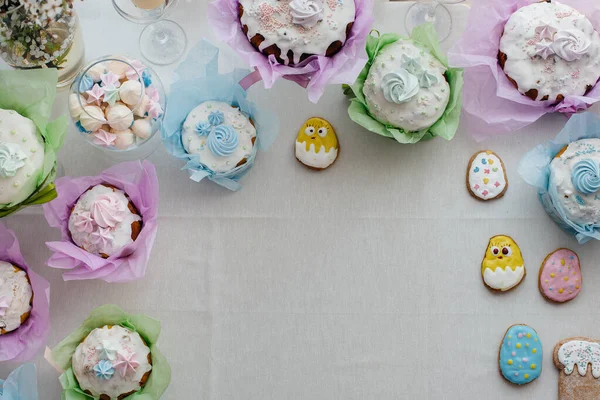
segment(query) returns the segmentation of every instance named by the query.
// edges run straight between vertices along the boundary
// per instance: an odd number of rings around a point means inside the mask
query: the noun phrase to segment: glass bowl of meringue
[[[68,102],[70,116],[78,131],[91,145],[108,153],[109,157],[119,161],[142,159],[151,155],[160,141],[156,133],[160,131],[166,108],[166,95],[161,81],[153,70],[138,60],[117,56],[106,56],[92,62],[84,68],[71,86]]]

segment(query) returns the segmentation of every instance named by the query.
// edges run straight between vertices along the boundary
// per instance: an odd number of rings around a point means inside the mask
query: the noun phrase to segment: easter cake
[[[44,169],[45,145],[42,137],[33,121],[20,115],[17,111],[0,109],[0,207],[20,203],[27,199],[37,188]]]
[[[400,128],[407,132],[421,131],[430,128],[441,118],[449,102],[450,96],[450,87],[445,75],[446,69],[431,53],[420,47],[413,41],[409,39],[401,39],[396,42],[387,46],[380,51],[373,62],[364,85],[363,93],[370,113],[375,119],[386,125]]]
[[[150,349],[144,340],[138,333],[119,325],[113,326],[108,325],[101,328],[94,329],[77,347],[72,357],[72,369],[81,389],[96,399],[105,400],[121,400],[140,390],[146,383],[152,371],[152,359]]]
[[[354,0],[293,0],[289,1],[271,0],[239,0],[238,11],[243,30],[251,44],[265,55],[273,58],[277,63],[292,66],[300,64],[313,55],[332,57],[341,50],[350,34],[355,19],[356,9]]]
[[[88,189],[77,201],[73,207],[69,218],[68,227],[73,242],[78,246],[89,252],[102,257],[107,258],[117,253],[126,246],[134,242],[140,234],[143,223],[138,211],[125,192],[107,184],[101,184]]]
[[[10,263],[4,261],[0,261],[0,335],[6,334],[16,330],[27,321],[31,312],[33,301],[33,293],[29,278],[24,270]]]
[[[595,400],[600,398],[600,341],[584,337],[573,337],[561,341],[554,347],[553,356],[554,365],[559,369],[558,393],[558,400]]]
[[[191,111],[183,124],[182,135],[183,146],[187,153],[196,156],[199,163],[215,173],[226,174],[245,164],[253,154],[257,131],[252,120],[236,107],[226,103],[214,101],[209,101],[201,104]]]
[[[592,138],[572,142],[558,153],[550,164],[549,192],[551,193],[554,202],[554,206],[560,208],[568,220],[580,225],[600,225],[600,176],[600,139]]]
[[[510,18],[506,24],[501,38],[498,57],[501,66],[508,78],[520,92],[533,100],[559,102],[567,96],[582,96],[589,92],[596,84],[600,77],[600,36],[586,16],[570,7],[556,1],[544,1],[520,8]]]

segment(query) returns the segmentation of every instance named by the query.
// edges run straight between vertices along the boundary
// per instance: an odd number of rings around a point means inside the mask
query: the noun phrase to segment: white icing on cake
[[[386,46],[376,57],[369,71],[363,90],[369,110],[373,117],[384,124],[398,127],[410,132],[426,129],[435,124],[443,114],[449,101],[450,95],[450,88],[445,76],[446,68],[427,51],[420,48],[412,41],[402,39],[397,42]],[[405,90],[409,90],[408,96],[404,96],[399,104],[387,100],[384,90],[385,78],[390,74],[398,74],[405,76],[408,71],[410,80],[406,82]],[[407,70],[406,56],[418,62],[422,70],[433,76],[436,82],[429,87],[420,83],[415,95],[414,78],[420,79],[416,70]]]
[[[13,265],[4,261],[0,261],[0,328],[8,332],[14,331],[21,326],[21,316],[31,311],[31,303],[33,294],[31,286],[24,271],[20,269],[17,271]]]
[[[355,20],[355,5],[354,0],[294,0],[293,2],[285,0],[238,0],[245,10],[241,18],[241,23],[249,28],[247,35],[250,40],[258,34],[262,35],[265,39],[260,46],[261,51],[275,44],[281,49],[281,57],[285,64],[299,64],[302,54],[325,56],[329,47],[339,40],[343,45],[346,41],[346,27]],[[294,54],[293,60],[288,59],[288,53],[291,49]],[[324,8],[321,13],[310,12],[320,7]],[[301,22],[305,25],[293,23],[295,17],[297,22]],[[315,19],[321,19],[313,25]],[[302,19],[303,15],[309,18]]]
[[[43,172],[44,162],[44,142],[33,121],[20,115],[16,111],[0,109],[0,207],[9,204],[17,204],[28,198],[37,188],[40,176]]]
[[[129,199],[122,190],[114,189],[101,185],[97,185],[83,194],[76,203],[69,219],[69,229],[73,243],[89,252],[97,255],[104,254],[111,256],[133,242],[131,224],[136,221],[141,221],[141,217],[131,212],[128,207]],[[104,199],[107,194],[114,197],[115,202],[108,204],[109,210],[101,210],[97,214],[95,213],[98,200]],[[102,211],[107,211],[106,216],[102,215]]]
[[[253,154],[253,146],[252,139],[256,137],[257,132],[247,116],[231,105],[220,102],[210,101],[202,104],[191,111],[184,122],[182,133],[182,139],[185,150],[189,153],[199,155],[199,162],[214,172],[219,173],[225,173],[234,169],[242,160],[247,159]],[[222,113],[224,117],[223,123],[216,126],[227,126],[233,128],[237,136],[238,143],[236,148],[231,154],[223,156],[213,153],[208,145],[209,136],[205,133],[201,135],[197,129],[198,125],[203,123],[207,124],[212,113]],[[206,128],[212,130],[214,126]]]
[[[523,278],[525,271],[524,266],[518,266],[513,270],[509,265],[505,268],[496,268],[494,272],[490,268],[486,268],[484,272],[483,278],[487,286],[493,289],[504,291],[510,290],[519,284]]]
[[[550,165],[550,183],[557,191],[557,198],[568,219],[579,224],[596,224],[600,223],[600,194],[597,192],[586,194],[580,192],[576,189],[572,179],[572,174],[574,166],[579,162],[583,160],[592,160],[595,164],[600,165],[600,139],[583,139],[575,142],[570,143],[565,151],[560,157],[553,159]]]
[[[102,394],[109,396],[110,400],[117,399],[120,395],[141,389],[140,383],[144,375],[151,370],[152,366],[148,360],[150,350],[137,332],[133,332],[121,326],[112,326],[110,329],[106,326],[93,330],[76,349],[72,357],[72,368],[79,385],[85,391],[89,391],[96,399]],[[98,377],[94,367],[101,361],[107,362],[115,369],[109,379]],[[122,364],[123,356],[131,361],[131,366],[135,366],[133,369]]]
[[[555,100],[558,95],[584,95],[590,85],[594,86],[600,77],[600,36],[586,16],[566,5],[554,1],[550,3],[535,3],[517,10],[507,22],[500,44],[500,51],[508,56],[504,69],[505,73],[517,83],[519,91],[524,94],[532,89],[537,89],[539,101],[547,95],[549,100]]]

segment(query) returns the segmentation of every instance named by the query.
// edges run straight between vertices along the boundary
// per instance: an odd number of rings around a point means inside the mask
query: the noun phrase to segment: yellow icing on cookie
[[[315,117],[310,119],[303,125],[298,134],[296,141],[299,143],[304,143],[306,151],[310,151],[310,145],[314,143],[314,150],[318,153],[323,145],[325,148],[325,152],[329,152],[332,149],[338,149],[338,140],[335,131],[330,123],[323,119]]]
[[[482,263],[482,274],[484,274],[485,270],[489,269],[493,272],[498,268],[505,270],[506,268],[510,268],[514,271],[518,267],[524,267],[524,261],[519,247],[513,239],[507,236],[500,235],[491,238]],[[508,254],[503,253],[505,247]],[[498,250],[496,255],[494,252]]]

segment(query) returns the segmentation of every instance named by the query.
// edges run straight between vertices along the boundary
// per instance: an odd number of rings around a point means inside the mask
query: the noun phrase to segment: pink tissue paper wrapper
[[[31,360],[46,343],[50,328],[49,302],[50,290],[49,282],[31,270],[25,261],[21,252],[18,240],[15,234],[0,222],[0,260],[11,263],[24,270],[29,277],[34,295],[33,304],[30,316],[25,323],[16,330],[5,335],[0,335],[0,361],[9,361],[22,362]]]
[[[63,274],[64,281],[75,280],[100,279],[110,283],[138,280],[144,276],[157,231],[157,220],[159,193],[158,181],[154,165],[148,161],[135,161],[116,165],[104,171],[100,175],[74,178],[64,177],[56,180],[57,198],[43,206],[45,216],[50,226],[61,229],[62,241],[45,243],[54,253],[48,261],[48,266],[55,268],[69,270]],[[102,183],[108,183],[124,191],[136,207],[142,217],[143,227],[137,239],[117,253],[106,259],[81,249],[72,242],[68,227],[68,223],[72,208],[81,195],[91,187]]]
[[[207,15],[209,22],[213,26],[216,37],[226,42],[252,67],[256,68],[260,74],[266,88],[270,89],[278,79],[283,78],[297,83],[307,88],[309,100],[314,103],[318,102],[328,84],[353,84],[366,64],[368,59],[366,52],[366,40],[374,21],[373,12],[373,0],[355,0],[356,8],[355,20],[351,33],[342,49],[334,57],[316,56],[311,57],[307,64],[297,67],[292,67],[278,64],[272,55],[268,58],[253,47],[248,38],[243,32],[238,15],[238,0],[214,0],[208,7]]]
[[[499,65],[497,58],[500,40],[506,23],[512,14],[519,9],[540,0],[497,0],[483,1],[473,1],[465,33],[459,41],[449,52],[449,61],[451,66],[464,68],[463,113],[463,120],[471,133],[478,142],[496,134],[513,132],[531,124],[547,113],[560,112],[568,116],[587,109],[600,100],[600,84],[597,84],[586,96],[568,96],[563,102],[553,106],[551,101],[534,101],[521,94],[508,79]],[[600,31],[600,0],[562,0],[561,3],[572,7],[588,17],[596,29]]]

